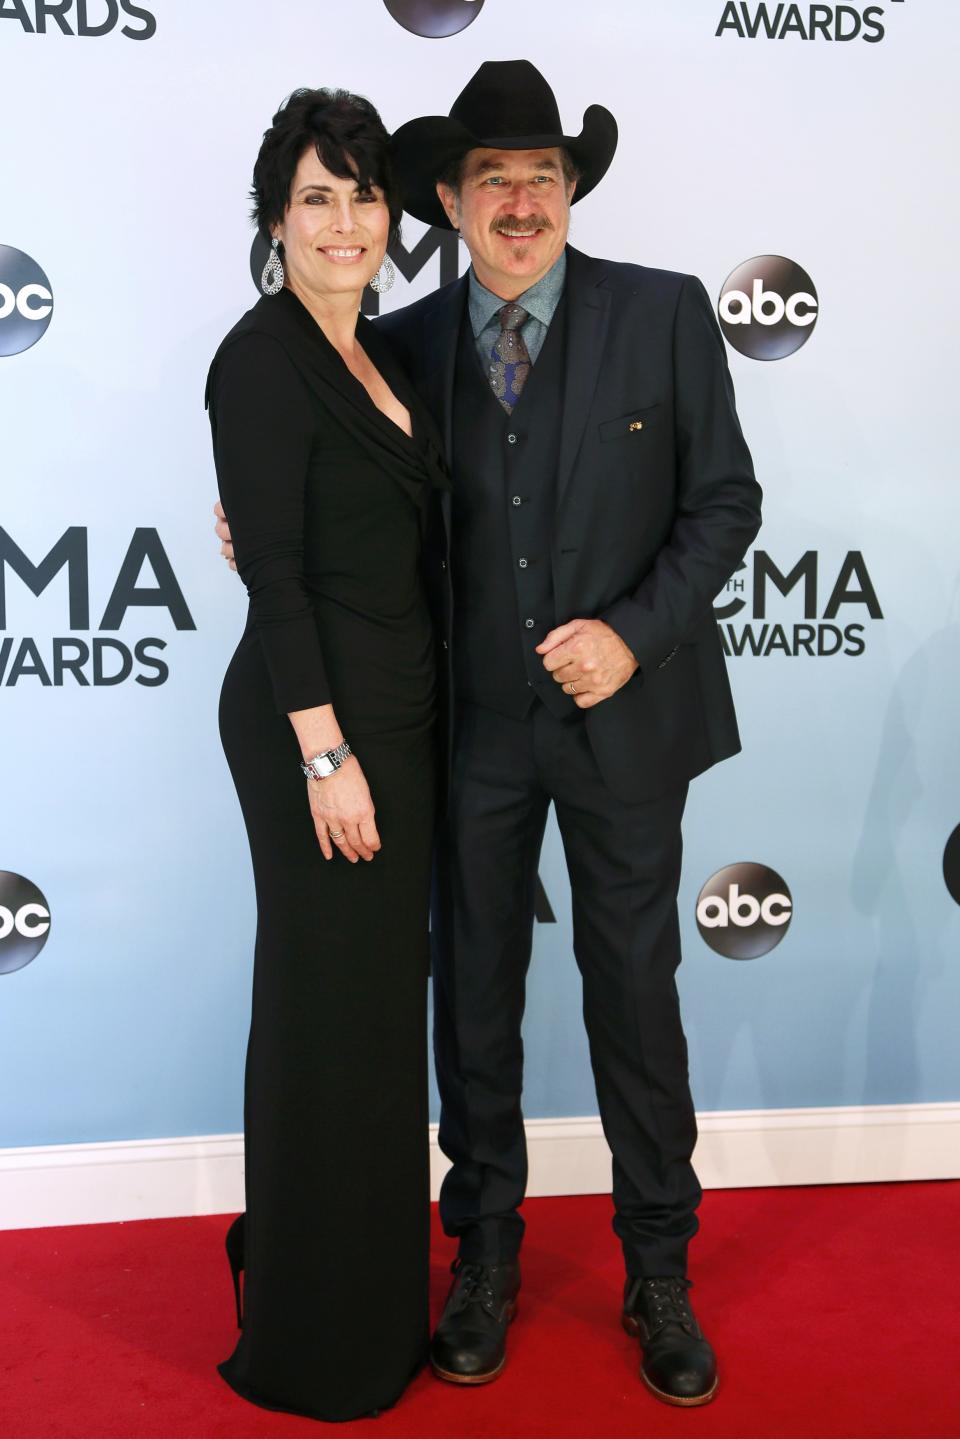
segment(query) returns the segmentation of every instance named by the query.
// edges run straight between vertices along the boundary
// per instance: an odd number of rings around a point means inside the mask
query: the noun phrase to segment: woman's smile
[[[326,258],[337,263],[354,263],[363,257],[366,252],[365,247],[359,246],[344,247],[340,246],[320,246],[319,250]]]

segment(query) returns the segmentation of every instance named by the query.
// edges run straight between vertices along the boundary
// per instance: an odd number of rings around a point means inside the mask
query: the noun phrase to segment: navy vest
[[[467,311],[461,323],[453,396],[452,574],[454,597],[454,675],[456,696],[515,718],[525,718],[538,697],[556,714],[577,714],[576,706],[544,669],[535,647],[556,623],[551,556],[553,539],[565,346],[565,302],[562,297],[512,416],[503,410],[481,368]]]

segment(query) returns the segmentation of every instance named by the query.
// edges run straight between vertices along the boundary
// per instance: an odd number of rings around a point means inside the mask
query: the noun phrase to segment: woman
[[[272,244],[262,298],[228,334],[213,359],[207,389],[220,494],[250,601],[248,625],[225,675],[220,708],[221,736],[242,808],[251,847],[258,907],[252,1017],[245,1085],[246,1211],[227,1236],[234,1277],[245,1271],[241,1338],[220,1372],[241,1395],[263,1406],[335,1421],[374,1413],[393,1403],[428,1354],[428,1197],[426,1014],[429,867],[434,811],[434,664],[431,626],[420,571],[421,542],[431,487],[446,483],[430,422],[375,329],[358,313],[363,287],[377,277],[401,215],[383,125],[369,102],[342,91],[299,90],[279,111],[265,135],[254,172],[255,219]]]

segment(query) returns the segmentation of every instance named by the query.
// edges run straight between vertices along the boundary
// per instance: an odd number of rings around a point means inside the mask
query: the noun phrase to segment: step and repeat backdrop
[[[267,8],[255,1],[1,0],[0,270],[0,1147],[238,1131],[255,917],[246,838],[215,728],[219,681],[244,623],[245,593],[218,556],[211,515],[215,484],[203,398],[205,371],[218,341],[253,300],[263,257],[249,227],[247,191],[260,136],[281,99],[298,85],[341,85],[371,96],[391,129],[417,114],[443,113],[483,59],[531,58],[554,84],[566,128],[576,133],[589,103],[605,103],[620,121],[620,150],[602,186],[574,211],[571,240],[586,252],[699,274],[714,299],[766,503],[762,534],[715,604],[740,713],[745,752],[694,783],[686,825],[681,978],[696,1101],[701,1111],[958,1100],[956,1033],[960,984],[960,604],[955,418],[957,209],[954,64],[960,20],[954,0],[829,5],[597,0],[585,8],[543,0],[283,0]],[[557,832],[548,830],[526,1026],[528,1116],[596,1113],[572,953],[569,892]],[[457,239],[406,220],[392,293],[367,297],[369,313],[418,298],[466,267]]]

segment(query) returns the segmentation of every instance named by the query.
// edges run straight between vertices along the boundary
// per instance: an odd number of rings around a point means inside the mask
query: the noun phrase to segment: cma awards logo
[[[785,881],[772,869],[758,863],[739,863],[725,867],[712,876],[701,889],[696,905],[696,919],[701,936],[715,952],[734,960],[749,960],[763,956],[775,948],[785,936],[793,914],[793,901]]]
[[[24,33],[35,34],[59,33],[84,38],[95,38],[110,34],[122,19],[126,22],[120,26],[120,34],[135,40],[148,40],[156,33],[157,23],[154,14],[143,6],[127,0],[58,0],[55,4],[48,0],[0,0],[0,19],[17,21]]]
[[[0,356],[11,356],[29,349],[45,334],[53,315],[53,295],[49,280],[38,264],[27,254],[11,246],[0,245]]]
[[[412,283],[423,270],[432,262],[434,255],[439,254],[439,286],[445,286],[458,278],[461,252],[458,233],[430,226],[411,250],[407,250],[402,241],[398,240],[388,247],[388,253],[397,270],[407,283]],[[250,273],[259,293],[261,275],[271,251],[268,242],[258,233],[253,242],[250,255]],[[367,318],[379,315],[379,295],[367,285],[364,290],[360,309]]]
[[[121,564],[97,629],[89,640],[75,635],[39,639],[2,634],[7,629],[8,571],[17,577],[31,594],[38,598],[60,572],[66,570],[67,620],[70,631],[91,631],[91,618],[87,528],[69,527],[44,557],[35,562],[0,526],[0,685],[11,687],[29,680],[44,687],[81,686],[115,686],[132,678],[143,687],[158,687],[169,678],[169,666],[159,655],[168,645],[162,637],[146,637],[125,642],[114,637],[132,608],[164,609],[178,631],[197,629],[156,528],[136,528]],[[139,583],[145,564],[153,572],[154,585]]]
[[[866,648],[866,620],[879,621],[885,619],[862,552],[848,551],[828,589],[823,583],[820,554],[812,549],[805,552],[789,570],[781,570],[765,550],[752,551],[752,578],[740,575],[748,566],[742,562],[713,607],[722,645],[726,656],[749,655],[767,657],[777,654],[787,657],[827,657],[839,654],[857,658]],[[795,589],[802,597],[802,620],[789,623],[771,622],[767,614],[771,588],[785,599]],[[846,611],[852,606],[859,619],[847,622]],[[821,610],[820,603],[821,592],[827,594]]]
[[[782,359],[794,353],[809,339],[818,318],[819,301],[810,277],[797,263],[782,256],[766,255],[754,257],[740,265],[729,275],[722,288],[718,306],[719,321],[725,338],[736,350],[750,358],[763,361]]]
[[[715,35],[719,37],[732,33],[742,39],[782,39],[793,38],[804,41],[823,40],[837,42],[853,41],[859,38],[868,43],[879,43],[885,37],[884,8],[878,4],[862,8],[847,4],[834,5],[820,4],[749,3],[745,0],[731,0],[725,4]],[[892,0],[892,3],[904,3],[904,0]]]
[[[403,28],[416,35],[426,38],[445,38],[458,33],[468,27],[477,17],[485,0],[383,0],[387,11]]]
[[[51,922],[50,910],[43,894],[31,881],[16,873],[0,870],[0,975],[14,972],[23,968],[37,957],[47,941]]]

